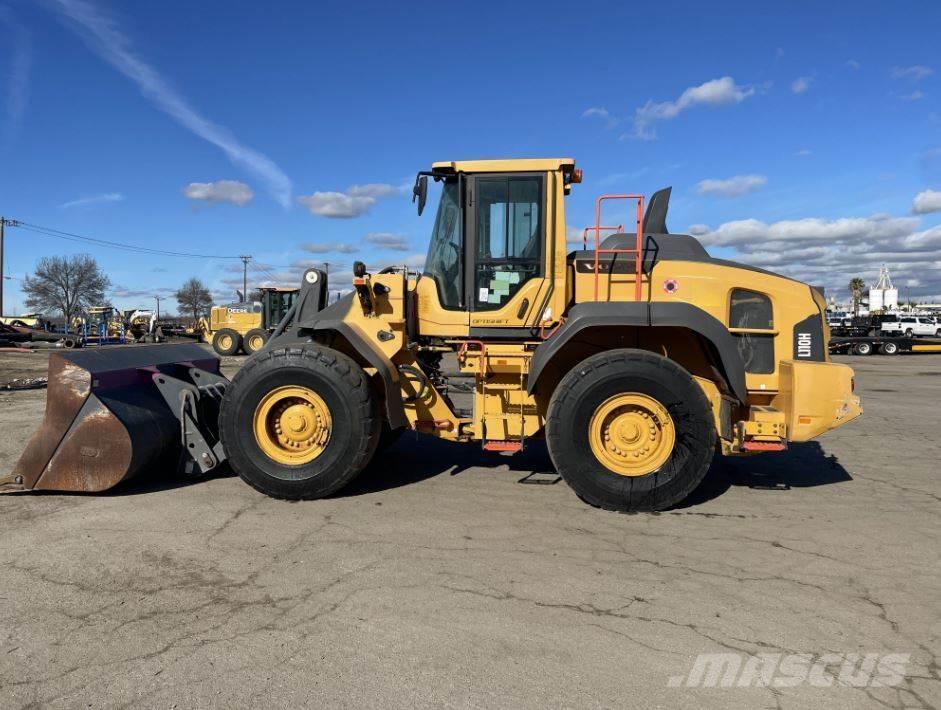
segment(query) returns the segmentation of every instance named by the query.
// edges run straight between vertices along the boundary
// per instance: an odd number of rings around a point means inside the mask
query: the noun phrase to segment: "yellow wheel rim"
[[[231,348],[233,341],[231,336],[226,335],[222,335],[219,339],[219,345],[221,350],[227,350]]]
[[[274,389],[265,396],[256,408],[253,419],[253,430],[258,445],[267,456],[276,462],[287,465],[299,465],[308,463],[323,453],[329,442],[332,429],[332,420],[328,407],[320,396],[308,388],[297,386],[286,386]]]
[[[249,347],[253,352],[259,350],[264,344],[264,340],[261,336],[255,335],[249,339]]]
[[[599,462],[616,474],[627,476],[642,476],[658,470],[669,458],[674,448],[676,437],[674,424],[668,410],[654,399],[641,393],[622,393],[609,398],[597,408],[589,423],[589,440],[592,451]]]

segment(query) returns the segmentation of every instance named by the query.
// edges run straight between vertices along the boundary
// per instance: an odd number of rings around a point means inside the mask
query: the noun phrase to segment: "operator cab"
[[[431,171],[418,173],[414,191],[420,214],[426,198],[428,177],[442,186],[423,274],[434,283],[438,303],[443,310],[458,314],[472,326],[535,325],[550,290],[544,287],[553,262],[551,258],[558,226],[549,219],[551,202],[568,193],[571,183],[581,179],[572,159],[439,162],[434,164]],[[564,246],[563,225],[560,234]]]

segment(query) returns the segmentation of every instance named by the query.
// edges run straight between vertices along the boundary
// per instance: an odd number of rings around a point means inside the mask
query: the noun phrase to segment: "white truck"
[[[941,325],[933,318],[922,316],[900,316],[884,320],[881,324],[880,330],[883,335],[912,337],[919,336],[932,336],[941,337]]]

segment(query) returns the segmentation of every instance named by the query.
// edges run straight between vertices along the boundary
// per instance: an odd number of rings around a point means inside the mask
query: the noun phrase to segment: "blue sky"
[[[882,3],[711,3],[409,3],[106,2],[102,0],[0,0],[0,23],[6,39],[0,49],[0,212],[12,218],[77,234],[168,250],[255,257],[251,280],[296,280],[303,263],[328,260],[338,286],[357,257],[371,264],[421,263],[434,214],[418,219],[403,187],[435,159],[574,156],[586,175],[567,203],[569,225],[578,229],[591,221],[594,195],[617,190],[650,192],[672,184],[671,231],[698,233],[711,251],[795,275],[841,295],[850,276],[875,280],[880,263],[888,263],[897,285],[916,298],[941,298],[941,54],[936,43],[941,11],[938,2]],[[230,300],[241,279],[239,262],[140,255],[94,247],[10,227],[7,231],[6,275],[22,278],[42,255],[91,252],[110,273],[116,306],[149,306],[194,274],[208,282],[220,300]],[[9,312],[23,308],[16,278],[5,281]]]

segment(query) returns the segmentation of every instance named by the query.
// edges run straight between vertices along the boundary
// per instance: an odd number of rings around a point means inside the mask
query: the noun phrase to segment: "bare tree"
[[[213,304],[213,300],[209,289],[198,278],[194,277],[184,283],[175,295],[178,305],[178,309],[181,314],[192,315],[194,321],[207,314]]]
[[[106,290],[110,285],[110,281],[92,257],[86,254],[67,257],[44,257],[39,260],[34,275],[26,278],[22,288],[27,297],[26,304],[28,308],[39,310],[45,313],[58,312],[64,316],[67,331],[74,316],[93,305],[101,305],[104,300]]]

